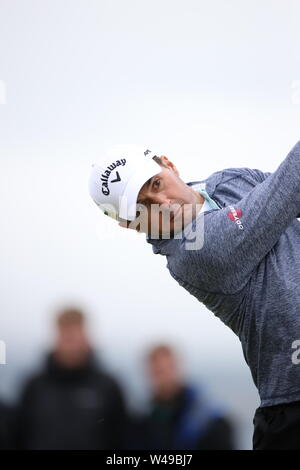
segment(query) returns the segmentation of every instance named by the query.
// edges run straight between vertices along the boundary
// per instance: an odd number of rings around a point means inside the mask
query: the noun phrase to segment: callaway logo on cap
[[[89,180],[89,193],[96,204],[102,209],[104,213],[116,219],[121,218],[127,220],[134,220],[136,216],[136,203],[139,191],[145,182],[161,171],[161,167],[153,159],[154,156],[159,156],[159,154],[140,146],[118,145],[110,149],[106,154],[101,162],[93,165]]]

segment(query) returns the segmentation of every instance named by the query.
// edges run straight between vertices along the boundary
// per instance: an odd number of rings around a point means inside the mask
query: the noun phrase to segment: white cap
[[[161,171],[161,166],[152,158],[155,156],[159,157],[159,154],[140,146],[117,145],[108,150],[101,162],[93,164],[89,180],[89,193],[96,204],[102,209],[104,213],[116,219],[121,218],[127,220],[134,220],[136,216],[136,203],[139,191],[146,181]]]

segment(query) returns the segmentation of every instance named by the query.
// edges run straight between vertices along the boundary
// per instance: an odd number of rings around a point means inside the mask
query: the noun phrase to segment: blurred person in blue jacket
[[[211,405],[204,396],[199,387],[186,383],[183,376],[175,350],[166,344],[158,344],[147,353],[147,371],[149,375],[152,395],[148,412],[145,416],[137,413],[132,420],[132,446],[138,446],[147,449],[184,450],[234,450],[233,425],[221,409]]]
[[[49,352],[46,358],[43,370],[36,375],[29,379],[23,390],[18,404],[16,430],[16,444],[18,449],[122,449],[126,417],[126,407],[122,391],[116,380],[101,367],[97,360],[87,334],[85,326],[85,317],[81,310],[71,307],[58,312],[56,320],[57,333],[53,350]]]

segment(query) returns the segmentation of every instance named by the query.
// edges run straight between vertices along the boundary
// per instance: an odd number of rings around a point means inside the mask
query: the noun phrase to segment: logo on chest
[[[227,216],[233,221],[237,224],[240,230],[243,230],[244,228],[242,224],[241,220],[240,220],[243,214],[241,209],[237,209],[232,206],[229,206],[230,212],[227,212]]]

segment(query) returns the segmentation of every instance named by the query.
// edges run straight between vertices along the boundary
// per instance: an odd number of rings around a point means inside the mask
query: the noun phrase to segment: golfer
[[[89,182],[90,195],[104,213],[116,219],[120,226],[130,228],[146,234],[146,241],[152,245],[153,252],[166,257],[168,270],[174,279],[201,302],[234,332],[240,339],[245,359],[249,367],[260,397],[260,404],[254,415],[253,449],[300,449],[300,224],[297,218],[300,214],[300,140],[290,151],[275,172],[271,173],[249,168],[228,168],[211,174],[207,179],[184,183],[175,165],[165,156],[145,148],[126,149],[121,147],[110,150],[100,163],[93,165]]]

